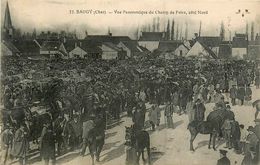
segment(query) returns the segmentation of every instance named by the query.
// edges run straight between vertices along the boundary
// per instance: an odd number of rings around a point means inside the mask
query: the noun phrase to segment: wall
[[[243,59],[244,57],[245,54],[246,56],[247,52],[247,48],[232,48],[232,57],[236,57],[240,59]]]
[[[75,55],[77,55],[81,58],[84,58],[85,54],[86,56],[87,54],[88,53],[79,47],[74,48],[73,50],[69,52],[69,58],[75,58]]]
[[[138,41],[138,43],[139,45],[144,47],[148,49],[148,50],[152,52],[153,51],[156,49],[158,49],[159,43],[159,41]]]

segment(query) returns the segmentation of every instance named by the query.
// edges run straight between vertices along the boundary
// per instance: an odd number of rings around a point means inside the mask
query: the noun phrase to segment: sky
[[[198,32],[200,20],[202,23],[201,34],[215,36],[219,35],[221,20],[225,24],[226,36],[228,38],[228,30],[233,34],[236,32],[244,33],[246,25],[248,21],[250,31],[251,22],[255,22],[255,32],[260,32],[260,0],[123,0],[40,0],[8,0],[13,24],[15,28],[19,28],[25,32],[32,31],[35,27],[38,33],[42,30],[53,30],[58,31],[62,30],[75,31],[80,34],[84,34],[86,29],[89,34],[106,34],[109,28],[113,35],[125,35],[134,36],[137,27],[141,27],[145,24],[152,23],[154,17],[160,17],[161,30],[165,28],[167,20],[175,19],[175,24],[179,24],[179,27],[183,26],[183,35],[186,21],[189,28],[189,38],[193,37],[194,32]],[[159,12],[168,11],[173,11],[175,14],[143,14],[114,14],[114,10],[124,11],[161,11]],[[71,9],[75,13],[79,10],[105,11],[106,14],[70,14]],[[1,22],[3,25],[3,20],[4,12],[7,0],[1,0]],[[250,13],[242,17],[241,13],[236,15],[236,13],[239,9],[242,11],[248,9]],[[188,14],[189,11],[207,11],[209,14]],[[176,11],[185,11],[187,14],[176,14]]]

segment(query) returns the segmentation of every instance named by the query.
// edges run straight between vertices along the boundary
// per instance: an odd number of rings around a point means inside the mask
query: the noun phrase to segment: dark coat
[[[237,96],[237,89],[233,87],[230,89],[230,98],[236,98]]]
[[[40,150],[41,157],[45,159],[50,158],[50,159],[54,159],[55,157],[55,138],[53,130],[50,128],[44,127],[42,131],[41,137]]]
[[[195,112],[195,120],[199,121],[203,121],[204,119],[206,109],[204,105],[201,103],[197,104],[196,103],[193,107],[193,108]]]
[[[139,128],[141,128],[145,125],[144,124],[145,119],[142,111],[138,112],[139,111],[135,111],[133,115],[132,121],[133,121],[135,125]]]
[[[243,100],[245,96],[245,89],[246,88],[242,87],[238,89],[237,94],[237,98],[241,100]]]
[[[224,157],[222,158],[217,161],[217,165],[230,165],[230,160],[226,157]]]
[[[13,141],[13,147],[12,145],[11,155],[15,156],[16,157],[21,157],[25,156],[28,150],[29,146],[28,138],[27,135],[26,131],[25,131],[20,128],[15,132],[15,133]]]
[[[240,140],[241,133],[240,130],[239,123],[237,121],[233,121],[232,123],[231,121],[231,131],[232,139],[235,140]]]

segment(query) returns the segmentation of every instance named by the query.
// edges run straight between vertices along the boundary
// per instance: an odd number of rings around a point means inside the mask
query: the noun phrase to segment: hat
[[[253,126],[249,126],[247,130],[248,131],[252,131],[253,133],[254,129]]]
[[[260,122],[260,119],[255,119],[254,122]]]
[[[228,151],[221,149],[219,151],[222,155],[226,155]]]

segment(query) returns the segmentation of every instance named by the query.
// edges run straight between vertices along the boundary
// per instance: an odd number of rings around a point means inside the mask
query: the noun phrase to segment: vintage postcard
[[[0,164],[7,165],[60,165],[136,165],[140,164],[157,165],[260,165],[260,9],[260,0],[254,0],[52,0],[1,0],[0,122]]]

